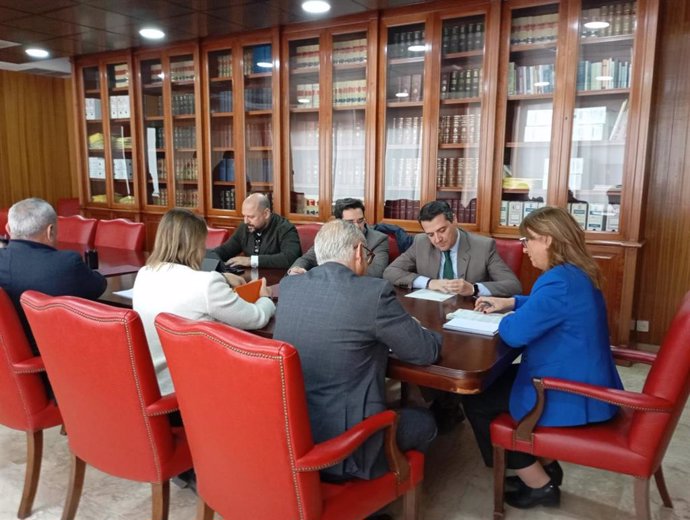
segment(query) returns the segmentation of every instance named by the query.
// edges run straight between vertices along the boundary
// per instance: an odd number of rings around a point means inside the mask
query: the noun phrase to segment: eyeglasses
[[[523,247],[523,248],[527,247],[527,244],[530,239],[530,237],[521,237],[518,239],[521,244]]]
[[[365,260],[367,265],[370,265],[375,257],[375,253],[368,248],[364,245],[362,243],[362,249],[365,253],[366,255]],[[357,246],[355,246],[355,249],[357,249]]]

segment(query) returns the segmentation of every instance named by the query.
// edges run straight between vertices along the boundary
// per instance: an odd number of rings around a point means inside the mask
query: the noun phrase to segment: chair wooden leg
[[[419,517],[421,502],[421,484],[419,484],[403,495],[403,520],[417,520]]]
[[[72,461],[70,473],[70,479],[67,498],[65,504],[62,517],[62,520],[73,520],[76,514],[80,499],[83,487],[86,466],[85,462],[77,457],[76,455],[72,454]]]
[[[494,512],[493,514],[494,520],[501,520],[504,516],[504,494],[505,472],[505,449],[498,446],[493,446],[494,488]]]
[[[214,512],[199,495],[197,502],[197,507],[196,520],[214,520]]]
[[[165,480],[164,482],[151,484],[152,488],[152,520],[167,520],[169,512],[170,482],[169,480]]]
[[[27,456],[26,469],[23,493],[17,516],[21,519],[25,518],[30,515],[35,497],[40,474],[40,470],[42,461],[43,435],[43,430],[35,432],[26,432],[27,442]]]
[[[636,515],[637,520],[650,520],[651,516],[649,498],[649,479],[635,478],[635,486],[634,491]]]
[[[663,473],[662,467],[660,466],[654,475],[656,484],[664,505],[665,507],[669,508],[673,508],[673,504],[670,495],[666,486],[665,479]]]

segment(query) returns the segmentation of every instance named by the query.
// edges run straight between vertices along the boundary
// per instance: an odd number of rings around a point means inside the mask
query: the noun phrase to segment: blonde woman
[[[597,264],[586,249],[583,232],[571,215],[562,208],[544,207],[530,213],[521,223],[522,244],[533,265],[543,272],[535,283],[529,296],[517,296],[510,298],[482,297],[477,299],[475,308],[484,312],[515,311],[500,322],[499,333],[504,342],[514,348],[524,348],[521,363],[513,366],[484,393],[464,398],[465,411],[472,426],[485,462],[491,466],[492,456],[489,429],[491,419],[508,410],[515,420],[521,420],[536,404],[536,393],[532,384],[532,377],[555,377],[615,388],[623,388],[610,352],[606,307],[600,288],[600,274]],[[564,476],[558,461],[538,460],[526,453],[507,452],[507,466],[516,470],[517,476],[507,478],[505,500],[514,507],[527,508],[537,505],[557,506],[561,500],[559,486]],[[539,424],[545,426],[574,426],[609,420],[616,414],[617,407],[597,400],[556,391],[549,391]]]
[[[138,273],[133,288],[133,308],[141,315],[161,391],[165,394],[172,391],[173,387],[165,358],[154,325],[154,319],[161,312],[173,313],[190,319],[219,321],[238,328],[250,330],[264,327],[276,311],[264,278],[259,298],[255,304],[249,303],[238,296],[230,285],[244,283],[243,279],[234,275],[200,271],[200,266],[205,255],[206,225],[204,221],[189,210],[176,208],[169,211],[163,216],[157,231],[154,248],[145,265]]]

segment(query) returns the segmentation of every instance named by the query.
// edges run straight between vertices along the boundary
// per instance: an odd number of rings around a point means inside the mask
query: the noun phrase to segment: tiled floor
[[[424,488],[423,519],[430,520],[488,519],[492,517],[492,472],[482,464],[468,426],[464,424],[451,434],[439,437],[428,455]],[[564,464],[565,476],[562,492],[562,503],[559,509],[537,509],[525,511],[506,508],[506,520],[586,519],[619,520],[634,518],[632,478],[601,471]],[[148,485],[120,480],[89,468],[76,520],[144,520],[150,517],[150,489]],[[666,456],[664,467],[668,488],[674,503],[674,510],[664,509],[653,483],[651,492],[652,516],[655,520],[690,519],[690,414],[687,407]],[[60,518],[69,470],[67,440],[54,429],[46,433],[43,467],[32,520],[51,520]],[[16,517],[24,477],[25,434],[0,427],[0,520],[9,520]],[[172,485],[170,520],[192,520],[195,513],[195,495],[187,489],[180,489]],[[627,389],[638,390],[646,374],[646,366],[620,369]],[[400,504],[394,504],[389,510],[400,518]]]

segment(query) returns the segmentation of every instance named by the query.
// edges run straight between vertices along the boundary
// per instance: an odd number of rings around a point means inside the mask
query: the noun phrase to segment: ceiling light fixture
[[[317,14],[321,14],[329,11],[331,7],[329,3],[323,0],[308,0],[303,2],[301,6],[304,11],[308,13]]]
[[[46,58],[50,55],[48,51],[43,49],[37,48],[27,48],[25,51],[27,55],[28,55],[35,58]]]
[[[584,24],[584,27],[591,30],[595,30],[608,28],[610,25],[610,23],[605,21],[592,21]]]
[[[145,27],[140,30],[139,33],[143,38],[154,40],[159,40],[165,38],[165,33],[161,30],[156,28],[150,27]]]
[[[409,97],[409,93],[407,92],[399,92],[395,93],[395,96],[399,98],[405,98]]]
[[[413,52],[424,52],[426,49],[426,45],[422,45],[416,44],[418,45],[412,45],[408,47],[408,51]]]
[[[259,61],[256,65],[261,68],[265,68],[269,69],[273,67],[272,63],[271,62],[267,62]]]

